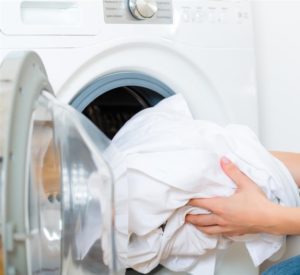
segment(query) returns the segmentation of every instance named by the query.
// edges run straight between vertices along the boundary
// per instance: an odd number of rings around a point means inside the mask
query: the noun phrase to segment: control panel
[[[117,24],[173,24],[173,19],[172,0],[104,0],[104,18],[106,23]]]
[[[86,1],[78,0],[0,0],[0,43],[2,48],[19,47],[19,38],[26,47],[42,48],[57,47],[76,47],[93,44],[110,38],[126,36],[161,38],[171,41],[198,47],[249,48],[253,47],[253,29],[251,9],[252,0],[100,0],[90,0]]]

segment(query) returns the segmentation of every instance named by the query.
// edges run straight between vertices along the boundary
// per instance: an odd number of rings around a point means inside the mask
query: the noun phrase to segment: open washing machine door
[[[113,182],[109,168],[102,157],[102,153],[109,144],[109,140],[87,119],[72,108],[59,103],[54,97],[42,62],[34,52],[19,52],[7,56],[0,68],[0,138],[1,236],[2,253],[5,274],[121,274],[125,272],[118,265],[114,241],[113,212]]]

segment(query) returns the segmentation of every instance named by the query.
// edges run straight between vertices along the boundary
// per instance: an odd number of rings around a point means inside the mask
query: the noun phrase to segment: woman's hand
[[[266,232],[271,230],[267,227],[272,226],[272,219],[274,210],[276,214],[276,205],[269,201],[257,185],[237,168],[231,161],[226,158],[221,158],[221,166],[225,173],[236,183],[237,187],[236,193],[229,197],[220,197],[205,199],[192,199],[188,204],[192,206],[204,208],[210,211],[212,214],[190,215],[186,215],[186,222],[191,223],[198,227],[204,233],[213,235],[220,234],[227,236],[232,236],[241,235],[249,233]]]

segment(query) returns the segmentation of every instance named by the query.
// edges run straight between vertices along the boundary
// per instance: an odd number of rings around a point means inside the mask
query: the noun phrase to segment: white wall
[[[253,5],[255,40],[257,59],[257,68],[258,88],[260,104],[261,137],[263,142],[267,148],[275,150],[287,150],[300,152],[300,0],[253,0]]]

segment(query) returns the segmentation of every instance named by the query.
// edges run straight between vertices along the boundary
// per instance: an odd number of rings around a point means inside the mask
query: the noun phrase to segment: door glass
[[[61,258],[62,222],[61,211],[61,168],[59,150],[55,142],[54,133],[54,126],[53,115],[51,110],[39,103],[33,114],[32,131],[32,135],[30,151],[29,196],[28,205],[29,203],[29,231],[33,232],[31,240],[28,245],[30,249],[32,274],[39,274],[42,272],[52,274],[60,274]]]
[[[29,226],[33,236],[28,244],[31,265],[33,274],[113,274],[115,267],[115,256],[113,222],[113,203],[111,175],[108,167],[102,158],[102,153],[109,144],[109,140],[82,115],[74,110],[69,106],[62,105],[52,96],[44,92],[40,97],[33,114],[32,127],[32,137],[30,145],[31,158],[30,165],[28,210],[29,214]]]

